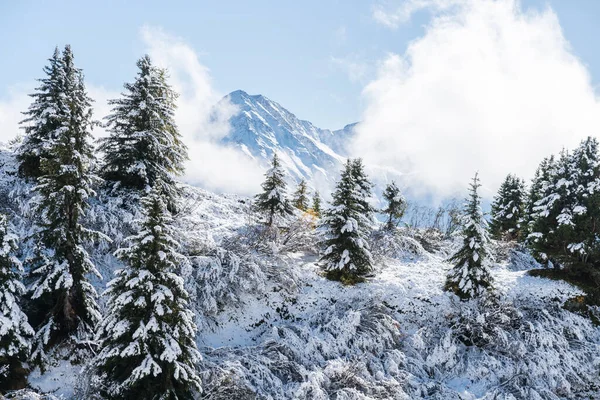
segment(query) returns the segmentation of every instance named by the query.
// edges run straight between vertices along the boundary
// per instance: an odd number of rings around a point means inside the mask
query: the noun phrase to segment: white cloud
[[[187,164],[185,180],[193,184],[199,184],[211,190],[248,194],[256,193],[264,171],[258,164],[236,149],[228,148],[219,144],[218,140],[228,133],[230,128],[228,120],[236,111],[235,107],[226,101],[220,103],[218,108],[212,109],[222,96],[213,87],[208,69],[200,61],[196,52],[184,41],[157,28],[144,27],[140,30],[142,38],[153,61],[159,65],[168,68],[171,83],[180,96],[177,102],[176,120],[189,151],[190,160]]]
[[[114,99],[120,96],[119,92],[115,91],[99,86],[92,84],[87,84],[88,96],[94,100],[92,104],[93,110],[93,118],[104,123],[103,118],[109,114],[111,109],[108,103],[109,99]],[[108,134],[103,126],[93,128],[93,134],[95,138],[105,137]]]
[[[557,16],[549,9],[542,12],[523,11],[518,2],[507,0],[464,1],[461,7],[438,8],[423,36],[412,42],[404,54],[391,54],[381,63],[378,75],[364,90],[367,106],[353,146],[356,155],[363,156],[367,164],[394,169],[405,174],[408,185],[417,190],[447,197],[464,188],[475,171],[479,170],[484,185],[495,190],[507,173],[513,172],[530,179],[542,157],[559,151],[563,146],[571,148],[586,136],[596,134],[600,120],[600,107],[586,68],[573,54],[562,32]]]
[[[31,91],[30,88],[20,85],[16,85],[8,88],[7,94],[3,100],[0,100],[0,143],[7,143],[18,135],[20,134],[19,123],[25,116],[21,112],[26,111],[31,99],[27,94]]]
[[[390,28],[396,28],[400,25],[408,22],[414,13],[426,9],[436,12],[448,11],[454,7],[463,6],[468,2],[465,0],[402,0],[399,5],[393,6],[386,2],[381,2],[373,8],[373,18],[378,22]]]
[[[28,84],[17,84],[8,88],[7,93],[4,100],[0,100],[0,142],[7,143],[19,135],[24,134],[19,124],[25,117],[22,113],[27,111],[32,99],[28,94],[33,93],[35,88],[35,82]],[[108,105],[108,99],[113,98],[119,94],[99,86],[87,84],[88,94],[94,101],[92,105],[94,112],[94,119],[99,120],[106,115],[110,109]],[[104,128],[95,128],[93,133],[97,137],[105,135]]]

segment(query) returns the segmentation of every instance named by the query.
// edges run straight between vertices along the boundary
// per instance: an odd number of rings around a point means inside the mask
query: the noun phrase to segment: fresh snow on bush
[[[284,242],[290,230],[270,230],[260,223],[260,217],[252,211],[252,200],[237,196],[215,194],[184,185],[174,220],[182,252],[192,263],[181,271],[199,327],[197,344],[202,357],[199,367],[203,390],[202,398],[211,399],[571,399],[595,398],[600,386],[600,330],[586,317],[563,309],[564,303],[582,293],[568,283],[529,276],[526,270],[540,267],[523,249],[503,247],[492,241],[491,251],[496,261],[489,266],[494,283],[494,294],[480,300],[461,301],[454,295],[443,291],[446,276],[452,265],[445,261],[463,243],[460,237],[446,239],[433,231],[399,229],[394,235],[376,230],[370,238],[374,261],[374,275],[352,287],[324,279],[315,245],[319,240],[310,223],[299,228],[297,245],[289,247]],[[100,191],[87,213],[93,227],[115,240],[90,250],[90,256],[105,278],[125,265],[111,255],[133,231],[132,222],[140,216],[138,199],[124,191],[117,195]],[[62,359],[65,354],[56,354],[45,375],[36,370],[30,377],[30,387],[52,395],[21,392],[11,398],[29,399],[82,398],[89,376],[81,364],[73,366]],[[0,161],[9,163],[0,175],[0,197],[10,199],[1,209],[11,216],[16,235],[24,239],[31,228],[24,217],[28,186],[13,180],[10,152],[0,150]],[[289,215],[281,222],[282,227],[294,227],[300,215]],[[31,248],[25,240],[20,245],[19,258],[26,257]],[[100,291],[107,281],[92,281]]]

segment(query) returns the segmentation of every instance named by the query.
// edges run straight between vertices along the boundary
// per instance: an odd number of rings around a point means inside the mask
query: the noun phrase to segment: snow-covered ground
[[[266,398],[464,398],[575,398],[578,394],[594,396],[600,341],[599,331],[588,320],[561,309],[562,302],[581,293],[569,284],[533,277],[504,261],[496,264],[493,271],[496,292],[500,297],[500,304],[488,315],[474,303],[463,303],[441,290],[449,267],[443,254],[423,256],[414,261],[386,260],[374,278],[350,288],[320,277],[315,255],[289,254],[289,260],[279,273],[294,276],[297,288],[288,292],[276,285],[257,296],[248,298],[242,308],[225,311],[219,315],[216,328],[202,332],[199,341],[210,360],[239,374],[238,378]],[[464,345],[457,337],[470,318],[483,331],[482,347]],[[288,380],[272,370],[273,357],[289,369],[298,369],[297,381]],[[336,388],[336,382],[346,373],[359,382]],[[275,343],[282,347],[277,354],[253,359]],[[261,371],[262,366],[244,367],[244,359],[258,364],[263,361],[269,372]],[[377,321],[369,321],[369,312],[376,316]]]
[[[206,399],[549,399],[600,398],[600,331],[589,319],[563,309],[564,301],[581,293],[567,283],[529,276],[526,270],[537,265],[528,255],[504,250],[492,268],[496,298],[480,302],[462,302],[442,290],[447,271],[452,267],[445,260],[457,244],[448,240],[431,239],[439,250],[426,252],[415,237],[388,239],[399,248],[392,252],[377,246],[377,271],[367,282],[348,287],[320,276],[312,222],[302,215],[288,221],[295,228],[276,236],[263,230],[250,209],[250,199],[229,195],[218,195],[186,185],[177,221],[184,249],[192,260],[192,267],[182,271],[194,302],[200,328],[198,343],[204,357],[201,367]],[[114,243],[97,248],[91,253],[105,279],[94,281],[101,291],[113,270],[121,265],[111,254],[130,231],[138,213],[135,198],[115,198],[101,192],[90,213],[90,221],[114,239]],[[44,375],[37,370],[30,375],[30,386],[66,399],[74,395],[76,386],[82,384],[81,365],[72,366],[59,358]],[[0,150],[0,163],[6,164],[0,177],[0,196],[12,212],[17,233],[24,236],[29,228],[18,202],[8,194],[22,193],[21,205],[26,198],[26,187],[14,182],[8,153]]]

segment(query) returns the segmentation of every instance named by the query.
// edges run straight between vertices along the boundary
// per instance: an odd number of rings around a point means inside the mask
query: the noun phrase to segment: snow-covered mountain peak
[[[226,145],[237,147],[250,157],[267,166],[274,152],[278,153],[287,172],[293,180],[307,179],[316,187],[328,185],[334,182],[346,157],[345,145],[350,137],[355,124],[348,125],[342,129],[333,131],[316,127],[311,122],[300,119],[278,103],[262,95],[251,95],[241,90],[236,90],[225,97],[222,101],[227,101],[236,106],[239,111],[230,119],[231,131],[222,141]]]

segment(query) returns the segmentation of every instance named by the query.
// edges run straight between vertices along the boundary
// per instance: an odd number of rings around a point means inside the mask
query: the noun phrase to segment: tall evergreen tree
[[[298,209],[302,211],[307,211],[309,207],[308,192],[306,181],[302,179],[299,184],[295,193],[292,200],[292,205]]]
[[[577,255],[580,260],[586,262],[590,261],[595,262],[600,258],[600,175],[600,157],[598,151],[599,145],[597,139],[590,137],[584,139],[572,155],[572,165],[575,172],[576,183],[573,190],[574,194],[574,202],[571,210],[572,220],[572,237],[567,247],[568,251]]]
[[[531,181],[525,202],[523,213],[523,223],[521,226],[521,241],[528,242],[532,239],[528,236],[532,231],[535,220],[535,210],[534,212],[535,203],[541,199],[542,195],[542,184],[545,178],[544,174],[547,169],[546,164],[552,161],[547,157],[545,157],[535,171],[535,175]]]
[[[196,327],[193,313],[188,307],[188,294],[185,289],[183,279],[178,275],[182,265],[187,262],[187,258],[177,252],[179,245],[173,237],[172,219],[166,207],[166,200],[156,186],[142,201],[145,217],[137,234],[127,239],[131,246],[119,249],[114,255],[126,263],[127,267],[116,272],[116,278],[109,283],[105,294],[109,296],[107,314],[100,325],[99,336],[101,348],[95,363],[105,384],[104,395],[110,399],[194,399],[193,393],[201,390],[201,382],[194,365],[201,359],[195,344]]]
[[[525,192],[524,181],[514,175],[509,174],[501,185],[499,189],[498,193],[495,197],[491,207],[491,216],[490,231],[495,238],[500,239],[504,238],[515,239],[519,238],[521,233],[521,227],[524,221]]]
[[[13,255],[17,248],[17,237],[9,232],[7,219],[5,215],[0,214],[0,392],[9,389],[17,389],[23,387],[24,373],[22,362],[26,361],[29,355],[31,344],[30,340],[34,332],[29,324],[26,316],[22,311],[19,305],[19,298],[25,292],[25,288],[21,282],[21,275],[23,271],[20,261]]]
[[[320,217],[322,212],[321,201],[320,195],[318,191],[315,191],[313,196],[311,209],[317,217]]]
[[[19,174],[24,177],[34,179],[42,175],[41,161],[51,157],[48,150],[48,143],[55,138],[69,112],[68,103],[62,95],[64,91],[65,79],[62,57],[57,47],[49,61],[49,65],[43,68],[47,77],[39,80],[40,85],[31,96],[34,100],[24,114],[26,117],[21,123],[25,133],[22,143],[16,150],[16,157],[19,164]]]
[[[544,197],[544,192],[549,180],[555,164],[554,156],[543,158],[537,169],[534,177],[532,180],[526,202],[524,219],[526,223],[521,227],[525,230],[521,236],[523,237],[525,242],[530,243],[535,240],[536,240],[535,235],[531,235],[534,231],[534,226],[536,222],[536,210],[535,212],[536,203]]]
[[[45,352],[50,345],[58,344],[70,338],[77,342],[90,337],[100,316],[96,301],[97,295],[87,276],[92,273],[99,275],[85,248],[85,244],[106,237],[83,226],[82,221],[89,197],[96,195],[91,187],[97,179],[90,171],[94,160],[91,131],[94,124],[92,118],[91,101],[85,90],[82,71],[74,66],[71,48],[67,45],[62,55],[61,66],[65,84],[60,95],[67,105],[68,112],[61,116],[54,136],[45,143],[49,157],[41,161],[42,174],[35,189],[37,195],[34,199],[39,229],[34,237],[36,249],[35,256],[27,260],[33,282],[30,288],[32,301],[30,321],[36,330],[32,357],[43,364]]]
[[[326,232],[325,249],[321,259],[328,279],[341,281],[346,284],[351,284],[362,281],[365,275],[371,271],[373,262],[367,239],[370,232],[373,214],[373,208],[369,203],[371,183],[365,175],[361,160],[348,160],[334,192],[331,207],[325,211],[322,224]]]
[[[571,153],[563,151],[557,163],[546,174],[539,199],[534,206],[532,229],[530,235],[530,244],[541,259],[560,264],[568,263],[576,259],[583,262],[594,261],[600,254],[600,249],[597,224],[600,217],[600,164],[597,139],[587,138]]]
[[[286,197],[286,191],[285,172],[282,167],[278,157],[274,152],[271,168],[265,173],[265,180],[262,185],[263,192],[256,196],[255,205],[256,209],[267,216],[267,225],[271,227],[276,216],[290,214],[292,210]]]
[[[540,259],[554,263],[562,263],[567,253],[567,247],[573,236],[573,210],[576,204],[575,190],[577,186],[576,179],[577,172],[573,165],[571,155],[564,149],[555,163],[549,166],[541,186],[541,194],[533,209],[534,213],[534,220],[529,238],[529,243]]]
[[[481,199],[477,191],[480,186],[478,175],[476,173],[470,186],[470,194],[464,206],[461,222],[462,226],[463,246],[448,261],[455,263],[454,268],[449,272],[445,286],[445,290],[452,291],[462,299],[476,298],[492,287],[492,278],[487,267],[487,259],[490,253],[489,244],[488,227],[481,208]]]
[[[357,158],[351,161],[351,172],[352,178],[355,183],[355,187],[358,192],[356,198],[363,212],[369,219],[373,219],[373,215],[377,210],[369,203],[372,196],[373,185],[366,174],[364,165],[361,158]]]
[[[148,55],[137,61],[138,73],[135,81],[124,85],[125,91],[120,98],[109,101],[113,107],[110,115],[106,117],[109,136],[100,140],[99,150],[104,153],[104,163],[101,168],[101,176],[107,180],[129,188],[142,189],[153,186],[155,181],[159,179],[164,183],[168,196],[175,197],[175,189],[173,176],[182,174],[184,170],[184,161],[188,159],[186,146],[183,144],[174,119],[176,94],[166,80],[166,72],[152,64]]]
[[[393,181],[387,185],[382,197],[387,201],[387,206],[381,212],[387,215],[386,230],[393,230],[396,228],[406,209],[406,202],[395,182]]]

